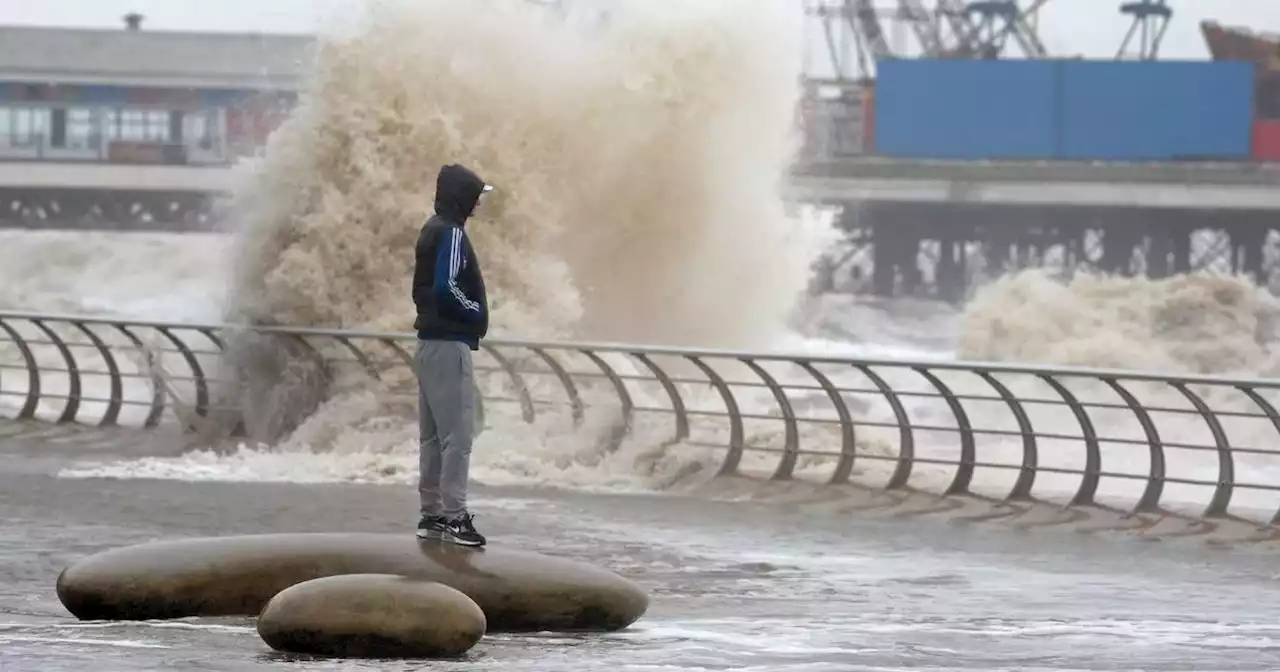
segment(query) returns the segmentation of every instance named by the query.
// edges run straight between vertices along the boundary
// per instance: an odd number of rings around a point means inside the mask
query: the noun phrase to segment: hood
[[[440,216],[461,225],[471,216],[481,194],[489,189],[480,177],[470,170],[458,164],[450,164],[442,167],[437,178],[435,201],[435,213]]]

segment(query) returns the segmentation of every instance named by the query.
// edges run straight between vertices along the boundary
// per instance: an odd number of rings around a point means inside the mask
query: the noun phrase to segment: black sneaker
[[[447,519],[443,516],[433,516],[423,515],[419,521],[416,534],[418,538],[433,540],[440,540],[447,526]]]
[[[446,523],[441,540],[464,546],[481,547],[486,544],[486,538],[475,529],[473,522],[473,516],[469,514],[462,515]]]

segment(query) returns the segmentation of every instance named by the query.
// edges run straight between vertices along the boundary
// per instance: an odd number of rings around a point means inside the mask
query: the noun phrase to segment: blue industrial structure
[[[955,60],[890,60],[880,63],[875,98],[875,153],[887,157],[973,160],[1002,159],[1116,161],[1250,160],[1253,123],[1254,64],[1245,62],[1011,60],[992,62]]]
[[[1058,62],[1049,55],[1036,33],[1037,16],[1049,0],[809,0],[809,14],[819,20],[828,71],[812,68],[805,79],[802,119],[806,135],[805,158],[874,155],[908,158],[1156,161],[1205,159],[1235,161],[1274,160],[1280,153],[1280,124],[1260,124],[1275,105],[1269,64],[1256,58],[1237,61],[1172,64],[1158,61],[1161,43],[1175,12],[1168,0],[1122,0],[1117,13],[1133,20],[1114,61]],[[896,29],[906,26],[917,39],[915,51],[889,39]],[[1017,44],[1023,58],[1010,58],[1010,45]],[[1054,87],[1052,104],[1046,109],[1046,87]],[[1252,73],[1254,84],[1246,88],[1241,77]]]
[[[913,293],[962,300],[975,280],[1054,258],[1067,273],[1077,268],[1160,277],[1208,266],[1280,284],[1280,259],[1266,259],[1266,244],[1280,242],[1271,208],[1243,198],[1227,208],[1214,190],[1222,171],[1258,176],[1260,194],[1278,172],[1257,162],[1280,161],[1280,121],[1263,121],[1280,97],[1267,93],[1276,52],[1254,53],[1249,42],[1207,30],[1213,54],[1250,52],[1214,62],[1161,62],[1159,49],[1175,11],[1168,0],[1114,0],[1120,16],[1132,22],[1113,61],[1054,59],[1036,36],[1037,14],[1047,0],[811,0],[810,13],[819,23],[808,56],[827,54],[828,62],[809,65],[801,116],[805,131],[804,171],[819,181],[858,171],[850,165],[887,163],[886,173],[928,169],[931,178],[895,192],[845,198],[837,223],[847,234],[847,252],[822,269],[817,286],[832,286],[843,273],[864,290],[883,296]],[[1118,170],[1124,164],[1161,174],[1186,168],[1188,175],[1139,178],[1129,187],[1154,186],[1167,200],[1128,198],[1123,188],[1107,202],[1068,203],[1079,186],[1061,183],[1034,185],[1040,167],[1086,170],[1095,164]],[[979,161],[1001,168],[1002,177],[987,182],[973,179]],[[1208,242],[1208,252],[1196,252],[1193,237]],[[1006,200],[1000,204],[979,198],[996,194]],[[1177,209],[1167,204],[1188,195]]]
[[[1254,64],[1245,62],[1171,61],[1065,61],[1056,65],[1061,80],[1057,119],[1059,128],[1058,151],[1050,158],[1066,160],[1119,161],[1250,161],[1253,123]]]
[[[992,158],[1041,160],[1053,156],[1058,149],[1054,126],[1057,82],[1046,74],[1047,62],[1026,60],[983,61],[898,59],[880,62],[875,98],[875,154],[898,158],[933,158],[963,160]]]

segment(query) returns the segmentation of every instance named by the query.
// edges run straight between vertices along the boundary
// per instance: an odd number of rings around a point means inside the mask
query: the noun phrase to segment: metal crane
[[[936,54],[942,52],[942,40],[941,25],[936,12],[932,12],[924,5],[922,0],[899,0],[898,7],[898,18],[906,22],[912,29],[925,54]]]
[[[882,21],[882,13],[875,5],[874,0],[806,0],[805,12],[807,21],[811,17],[817,19],[830,72],[822,74],[838,81],[854,81],[868,78],[872,72],[875,59],[893,56]]]
[[[1121,5],[1120,13],[1133,16],[1133,22],[1116,55],[1117,60],[1124,59],[1131,54],[1138,60],[1156,60],[1165,34],[1174,14],[1173,8],[1169,7],[1166,0],[1135,0]],[[1135,41],[1137,37],[1136,53],[1130,50]]]
[[[940,10],[951,18],[953,30],[959,37],[957,45],[941,55],[954,58],[977,58],[992,59],[1001,57],[1009,36],[1014,39],[1028,58],[1043,58],[1047,56],[1047,50],[1028,18],[1034,16],[1047,4],[1048,0],[1033,0],[1027,7],[1020,6],[1018,0],[982,0],[963,5],[961,0],[938,0]]]
[[[1016,0],[934,0],[931,8],[924,0],[806,0],[807,21],[817,20],[828,72],[819,78],[850,82],[869,79],[874,72],[874,60],[917,56],[929,58],[998,58],[1005,54],[1007,39],[1012,38],[1027,58],[1043,58],[1049,55],[1034,26],[1034,17],[1049,0],[1030,0],[1029,4]],[[899,28],[905,27],[915,37],[917,49],[899,41],[893,44],[885,27],[890,25]]]

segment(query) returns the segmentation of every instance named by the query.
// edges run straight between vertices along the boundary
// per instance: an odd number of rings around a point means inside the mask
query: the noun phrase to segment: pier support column
[[[1192,267],[1191,258],[1191,245],[1194,228],[1191,224],[1175,226],[1170,232],[1172,252],[1172,266],[1174,274],[1182,274],[1189,273]]]
[[[964,240],[958,239],[953,235],[947,235],[940,240],[938,265],[936,271],[936,280],[938,299],[952,303],[957,302],[963,298],[965,294],[966,261],[965,256]]]
[[[872,277],[872,291],[874,295],[882,297],[892,297],[895,291],[896,279],[894,256],[893,252],[896,240],[893,223],[885,206],[870,207],[866,213],[872,236],[872,256],[873,260]]]
[[[1103,250],[1099,265],[1100,269],[1105,273],[1131,277],[1133,273],[1133,255],[1141,240],[1140,228],[1131,221],[1124,221],[1121,215],[1111,214],[1106,217],[1103,232]]]
[[[1266,222],[1249,219],[1230,226],[1227,231],[1230,241],[1232,271],[1245,275],[1256,283],[1262,282],[1263,276],[1263,264],[1265,240],[1269,229]]]

